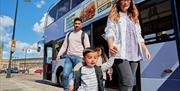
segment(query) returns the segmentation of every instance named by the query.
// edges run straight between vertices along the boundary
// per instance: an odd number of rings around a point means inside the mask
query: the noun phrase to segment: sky
[[[28,3],[24,1],[28,1],[28,0],[23,0],[19,0],[18,8],[17,13],[16,25],[15,32],[16,48],[14,54],[13,53],[13,58],[24,58],[25,56],[25,50],[27,50],[27,54],[26,56],[27,58],[42,57],[42,50],[39,54],[36,50],[38,41],[42,40],[43,32],[43,26],[45,18],[45,15],[50,6],[57,2],[59,0],[29,0],[29,1],[32,1]],[[4,43],[3,58],[4,59],[9,59],[11,42],[13,29],[15,13],[16,1],[18,0],[0,0],[0,43]],[[42,46],[42,44],[39,45]]]

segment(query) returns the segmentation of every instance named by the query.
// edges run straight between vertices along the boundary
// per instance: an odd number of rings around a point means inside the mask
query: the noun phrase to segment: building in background
[[[25,59],[13,59],[12,62],[12,66],[10,67],[14,68],[12,67],[17,67],[19,71],[23,71],[24,69],[28,70],[35,69],[42,69],[43,67],[43,58],[29,58]],[[7,69],[8,67],[8,63],[9,63],[8,59],[2,59],[0,62],[0,71],[3,71]]]
[[[2,56],[3,52],[2,54],[2,48],[0,46],[0,61],[2,60]]]
[[[1,43],[0,46],[0,62],[2,60],[3,56],[3,43]]]

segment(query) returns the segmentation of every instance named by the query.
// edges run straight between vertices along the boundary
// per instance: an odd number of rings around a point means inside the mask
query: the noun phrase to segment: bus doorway
[[[43,69],[43,79],[46,80],[51,80],[51,70],[52,66],[51,63],[53,55],[52,56],[53,49],[53,45],[52,41],[44,45],[44,56]]]
[[[44,66],[43,70],[44,68],[43,73],[43,79],[46,80],[52,81],[54,83],[60,85],[58,86],[63,86],[63,77],[62,79],[63,71],[63,67],[64,59],[62,58],[58,61],[56,61],[56,57],[58,53],[61,46],[62,46],[63,40],[59,40],[55,41],[51,41],[45,44],[44,49],[44,59],[43,66],[44,64],[43,68]]]
[[[107,42],[103,37],[104,37],[105,30],[104,32],[107,22],[107,17],[105,17],[101,19],[98,21],[93,23],[93,29],[92,27],[93,33],[92,35],[93,39],[93,46],[95,47],[99,46],[103,46],[106,54],[107,56],[109,55],[109,51],[108,48],[109,50]],[[107,86],[107,88],[111,88],[115,89],[113,88],[117,89],[118,80],[117,79],[118,76],[116,71],[114,67],[111,68],[113,68],[113,72],[112,79],[113,77],[112,81],[109,81],[109,78],[107,74],[106,88]]]
[[[105,32],[104,32],[106,25],[107,21],[107,17],[104,18],[94,23],[93,24],[93,30],[92,28],[93,32],[93,46],[95,47],[99,45],[102,45],[104,48],[107,55],[108,55],[108,45],[106,41],[103,37]]]

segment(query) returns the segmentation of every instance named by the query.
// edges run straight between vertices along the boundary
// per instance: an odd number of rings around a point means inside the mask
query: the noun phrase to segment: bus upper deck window
[[[78,5],[85,0],[72,0],[72,8],[76,7]]]

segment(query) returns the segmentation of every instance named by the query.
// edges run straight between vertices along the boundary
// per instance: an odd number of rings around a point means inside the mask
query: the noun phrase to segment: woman
[[[144,50],[147,59],[150,60],[151,56],[149,52],[144,43],[144,40],[141,35],[141,29],[139,24],[138,15],[138,11],[133,0],[117,0],[113,6],[109,15],[107,25],[105,31],[105,35],[107,40],[111,55],[115,55],[115,62],[114,64],[118,72],[119,84],[119,90],[122,91],[132,91],[133,87],[134,85],[135,87],[135,74],[137,69],[138,63],[138,61],[143,60],[142,48]]]

